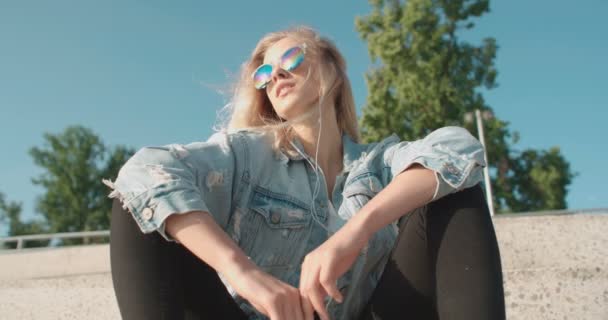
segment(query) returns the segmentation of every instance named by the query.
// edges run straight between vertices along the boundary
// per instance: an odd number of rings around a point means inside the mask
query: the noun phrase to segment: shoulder
[[[374,144],[374,148],[385,148],[387,147],[395,144],[401,142],[401,139],[397,136],[398,135],[394,133],[389,136]]]
[[[465,128],[456,126],[446,126],[431,131],[415,140],[402,140],[394,133],[379,143],[385,146],[394,146],[399,147],[410,146],[416,146],[420,144],[427,146],[435,146],[441,144],[456,144],[476,142],[476,138]]]
[[[224,139],[229,142],[237,155],[247,158],[249,162],[253,158],[265,157],[273,154],[273,143],[274,139],[271,133],[259,130],[247,129],[238,129],[233,131],[219,133],[215,133],[210,139]]]
[[[205,140],[192,141],[184,143],[154,144],[141,147],[129,158],[125,165],[144,164],[170,166],[182,162],[188,166],[192,167],[203,162],[225,162],[242,153],[237,143],[238,139],[237,135],[224,132],[215,132]]]
[[[252,175],[265,170],[272,170],[276,164],[284,162],[285,156],[279,151],[274,149],[274,135],[270,132],[248,129],[240,129],[226,133],[217,134],[218,136],[229,141],[235,154],[238,162],[249,171],[253,170]]]
[[[450,141],[456,141],[464,139],[467,140],[475,140],[471,133],[466,129],[462,127],[454,126],[446,126],[437,129],[429,133],[425,138],[426,140],[438,139]]]
[[[355,143],[348,140],[345,150],[347,154],[345,157],[346,162],[345,163],[351,173],[356,175],[363,174],[368,174],[372,171],[380,171],[386,166],[385,155],[388,148],[399,142],[398,135],[393,134],[379,141],[367,143]]]
[[[270,145],[272,141],[272,135],[266,132],[260,130],[246,129],[237,129],[232,131],[224,132],[218,132],[214,134],[214,136],[223,137],[234,143],[241,143],[241,144],[257,146]]]
[[[166,149],[176,153],[181,152],[182,154],[188,152],[191,154],[198,154],[211,152],[211,151],[223,154],[233,154],[238,157],[246,153],[251,153],[252,150],[260,150],[265,146],[270,145],[270,139],[267,134],[251,130],[240,129],[232,131],[219,131],[212,133],[207,140],[201,141],[195,141],[185,144],[170,144],[162,146],[150,147],[143,147],[148,148]]]
[[[365,152],[368,156],[372,156],[375,158],[382,157],[385,151],[390,147],[402,142],[397,135],[393,133],[389,136],[384,138],[380,141],[362,145]]]

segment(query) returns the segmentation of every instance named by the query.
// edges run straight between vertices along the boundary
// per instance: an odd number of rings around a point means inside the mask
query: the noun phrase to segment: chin
[[[296,93],[288,95],[281,100],[280,101],[275,109],[281,111],[276,113],[283,119],[291,120],[302,114],[308,110],[306,105],[311,105],[310,99],[303,99]]]
[[[294,119],[297,114],[298,114],[296,110],[282,110],[284,111],[277,115],[281,116],[279,117],[281,118],[289,121]]]
[[[281,117],[285,119],[289,119],[293,118],[293,113],[297,114],[298,113],[297,108],[297,101],[293,101],[290,99],[285,99],[276,104],[275,110],[278,110],[277,114]]]

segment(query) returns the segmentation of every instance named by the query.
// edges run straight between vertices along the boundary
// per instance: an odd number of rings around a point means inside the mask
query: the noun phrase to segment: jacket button
[[[273,212],[271,215],[271,222],[274,224],[276,224],[280,222],[281,218],[280,213],[278,212]]]
[[[143,220],[144,218],[147,222],[148,221],[152,218],[153,214],[153,210],[151,208],[147,207],[143,209],[142,214]]]

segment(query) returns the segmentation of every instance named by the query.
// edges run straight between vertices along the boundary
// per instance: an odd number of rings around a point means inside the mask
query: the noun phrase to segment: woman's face
[[[319,95],[319,86],[315,69],[315,63],[310,56],[304,56],[304,59],[299,66],[291,71],[287,71],[279,67],[279,60],[288,49],[303,44],[291,38],[283,38],[274,44],[266,51],[263,62],[265,64],[271,64],[273,68],[270,82],[265,89],[267,95],[276,113],[283,119],[290,120],[307,111],[313,106],[318,99]]]

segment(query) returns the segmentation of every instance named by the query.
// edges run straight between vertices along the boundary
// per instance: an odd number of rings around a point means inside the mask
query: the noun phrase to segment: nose
[[[280,79],[284,79],[288,77],[288,72],[285,70],[279,67],[275,67],[272,72],[271,77],[273,83],[278,83],[276,82]]]

